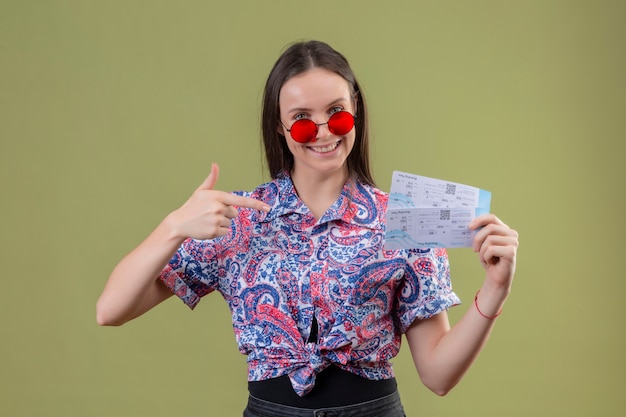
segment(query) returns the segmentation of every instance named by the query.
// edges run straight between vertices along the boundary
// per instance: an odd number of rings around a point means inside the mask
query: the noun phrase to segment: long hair
[[[349,176],[369,185],[375,185],[370,171],[369,150],[369,134],[367,110],[364,98],[355,76],[346,58],[327,44],[319,41],[307,41],[293,44],[279,57],[269,75],[264,89],[261,127],[267,163],[271,177],[275,178],[285,171],[290,171],[293,167],[294,162],[293,157],[287,146],[286,139],[280,134],[278,129],[280,121],[279,96],[282,86],[291,78],[314,68],[322,68],[338,74],[346,80],[352,89],[352,94],[356,102],[355,128],[356,135],[355,144],[347,160]]]

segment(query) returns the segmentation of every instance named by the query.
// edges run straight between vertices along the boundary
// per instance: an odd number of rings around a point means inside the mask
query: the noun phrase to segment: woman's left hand
[[[515,272],[516,260],[516,254],[519,243],[518,240],[518,233],[503,222],[496,216],[492,214],[486,214],[477,217],[470,222],[469,227],[472,230],[477,230],[473,243],[473,250],[478,253],[482,265],[486,272],[486,279],[492,284],[499,287],[508,288],[511,286]]]

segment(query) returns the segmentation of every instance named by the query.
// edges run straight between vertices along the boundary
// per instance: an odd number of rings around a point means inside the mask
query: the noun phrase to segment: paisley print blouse
[[[186,239],[159,277],[189,307],[194,308],[202,297],[214,291],[221,293],[230,308],[234,331],[240,352],[248,356],[248,380],[255,382],[288,374],[296,393],[303,396],[313,388],[316,374],[331,364],[368,379],[386,379],[394,376],[390,360],[399,352],[402,335],[414,320],[428,318],[461,302],[451,288],[448,258],[445,249],[384,250],[385,213],[389,195],[373,187],[352,181],[346,183],[339,198],[320,219],[316,220],[298,196],[289,176],[285,174],[249,192],[235,193],[262,200],[272,206],[269,214],[241,207],[227,235],[211,240]],[[318,324],[318,341],[308,341],[314,315]]]

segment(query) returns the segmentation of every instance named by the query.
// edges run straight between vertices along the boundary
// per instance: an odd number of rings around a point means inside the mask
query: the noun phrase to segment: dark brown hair
[[[346,58],[327,44],[319,41],[307,41],[293,44],[280,56],[270,73],[266,82],[263,99],[262,122],[262,133],[268,167],[271,177],[275,178],[284,172],[292,170],[294,161],[285,139],[278,131],[280,121],[279,98],[280,91],[285,82],[295,76],[314,68],[322,68],[333,72],[343,77],[350,84],[356,103],[356,118],[355,123],[356,135],[355,144],[347,160],[349,176],[369,185],[375,185],[370,171],[369,154],[369,134],[367,110],[362,92],[354,74]]]

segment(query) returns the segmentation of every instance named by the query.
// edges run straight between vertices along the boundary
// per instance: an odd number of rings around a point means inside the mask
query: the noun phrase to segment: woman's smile
[[[320,146],[322,145],[310,145],[306,147],[311,150],[313,150],[312,151],[320,154],[324,154],[329,153],[337,149],[341,142],[341,140],[339,140],[332,143],[326,145]]]

